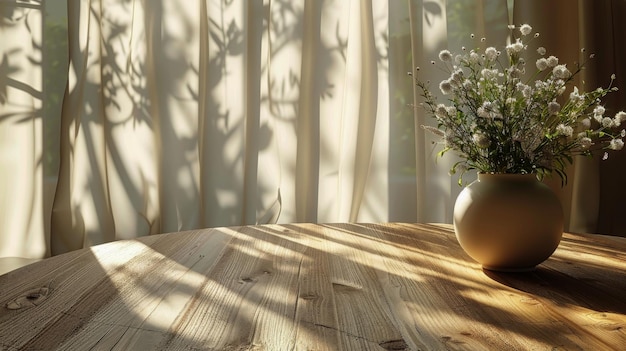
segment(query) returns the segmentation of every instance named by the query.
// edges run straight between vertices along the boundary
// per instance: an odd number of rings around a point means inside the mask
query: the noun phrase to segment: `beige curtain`
[[[568,11],[557,27],[543,15],[558,8],[541,1],[486,0],[482,1],[274,0],[159,0],[71,0],[67,2],[69,65],[59,68],[67,81],[59,127],[45,127],[55,113],[42,113],[54,90],[42,84],[41,44],[53,47],[48,29],[42,30],[42,1],[1,2],[0,121],[0,190],[0,256],[42,257],[117,239],[203,227],[278,222],[451,222],[453,202],[461,189],[447,173],[454,157],[435,160],[437,149],[419,126],[433,122],[411,105],[417,101],[407,72],[432,60],[441,49],[469,46],[468,32],[501,43],[506,40],[508,23],[531,23],[548,39],[555,41],[561,53],[576,52],[585,43],[597,44],[598,53],[611,52],[609,60],[618,74],[620,25],[611,16],[624,2],[610,1],[559,1],[558,11]],[[604,205],[620,186],[609,170],[619,167],[617,158],[601,163],[597,160],[577,163],[569,187],[561,190],[572,228],[590,232],[617,229],[621,224]],[[61,155],[58,167],[45,162],[49,155]],[[56,146],[46,146],[49,131],[59,139]],[[605,61],[598,64],[598,77],[604,77]],[[425,72],[434,80],[442,78],[439,71]],[[590,68],[585,79],[596,75]]]
[[[112,240],[202,227],[277,222],[302,222],[385,221],[389,219],[390,102],[391,98],[388,45],[390,5],[382,1],[128,1],[69,1],[70,65],[68,92],[64,103],[61,148],[61,168],[52,217],[52,254]]]

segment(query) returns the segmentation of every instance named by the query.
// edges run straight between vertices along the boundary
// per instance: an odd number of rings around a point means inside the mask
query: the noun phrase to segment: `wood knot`
[[[300,295],[300,298],[306,300],[314,300],[318,298],[318,296],[316,294],[312,293],[307,293],[309,294],[304,294]]]
[[[405,341],[401,339],[397,339],[399,340],[392,340],[386,341],[379,343],[379,347],[380,345],[384,350],[393,351],[400,351],[409,350],[409,348]]]
[[[28,308],[36,306],[40,304],[47,298],[50,291],[48,287],[44,286],[44,287],[32,289],[28,291],[11,301],[6,304],[6,308],[10,310],[15,310],[24,308]]]
[[[333,290],[337,293],[351,293],[356,292],[362,290],[362,287],[358,286],[354,284],[334,282],[332,284]]]

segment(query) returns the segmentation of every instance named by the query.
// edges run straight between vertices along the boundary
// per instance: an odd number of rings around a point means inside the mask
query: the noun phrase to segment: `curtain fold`
[[[0,256],[42,257],[119,239],[205,227],[282,222],[451,222],[454,200],[462,189],[448,172],[456,160],[452,152],[437,160],[438,146],[422,126],[434,123],[418,106],[420,101],[406,72],[420,66],[422,78],[440,82],[444,75],[430,66],[440,50],[476,46],[480,37],[503,45],[508,37],[506,25],[528,23],[541,33],[540,42],[567,63],[579,60],[581,46],[598,54],[581,77],[590,87],[605,83],[613,72],[621,89],[626,75],[620,64],[626,47],[619,36],[625,29],[618,16],[626,10],[623,1],[457,0],[364,1],[360,0],[188,0],[73,0],[67,1],[68,73],[59,130],[47,128],[45,121],[55,118],[53,113],[43,113],[49,98],[42,82],[41,45],[47,42],[40,0],[0,3],[0,165],[3,171],[0,177]],[[568,228],[573,231],[617,233],[626,231],[618,206],[626,191],[619,177],[626,156],[617,153],[608,160],[580,159],[571,167],[568,187],[552,184],[565,204]],[[607,109],[626,105],[625,96],[621,91],[607,100]],[[48,155],[59,155],[59,170],[45,173]],[[59,152],[46,145],[47,132],[60,136]],[[465,183],[475,179],[467,173]],[[545,16],[550,11],[560,16]]]

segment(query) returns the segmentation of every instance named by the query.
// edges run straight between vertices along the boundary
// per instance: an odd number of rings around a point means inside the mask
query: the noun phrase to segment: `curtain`
[[[455,176],[447,175],[455,156],[435,157],[439,150],[421,126],[433,123],[418,107],[419,99],[407,74],[417,66],[426,67],[441,49],[472,45],[468,32],[501,44],[507,40],[507,24],[531,23],[565,53],[589,42],[597,45],[598,53],[612,46],[616,50],[607,59],[617,70],[620,24],[610,14],[624,2],[605,0],[600,7],[590,1],[558,2],[569,13],[560,30],[546,19],[547,2],[494,0],[475,1],[413,0],[402,1],[286,0],[159,0],[71,0],[67,2],[67,61],[58,67],[41,58],[43,49],[61,47],[41,25],[45,11],[40,0],[0,2],[2,55],[0,81],[0,163],[3,170],[0,179],[3,199],[0,205],[0,256],[41,257],[119,239],[205,227],[279,222],[452,222],[452,207],[460,189]],[[619,225],[604,207],[604,197],[615,194],[610,174],[618,158],[599,163],[596,159],[577,161],[568,187],[560,189],[570,224],[584,231],[615,230]],[[62,88],[57,125],[51,123],[56,112],[44,112],[58,90],[41,81],[48,74],[62,72]],[[433,81],[445,78],[435,69],[424,72]],[[590,69],[585,79],[596,76]],[[605,39],[600,44],[592,35]]]

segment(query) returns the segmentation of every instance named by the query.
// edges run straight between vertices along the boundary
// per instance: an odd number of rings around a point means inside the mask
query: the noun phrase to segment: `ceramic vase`
[[[559,245],[563,233],[564,217],[561,203],[555,193],[532,174],[495,174],[479,173],[477,179],[462,190],[456,201],[453,214],[454,228],[459,244],[470,257],[481,264],[484,269],[499,271],[530,271],[550,257]]]

